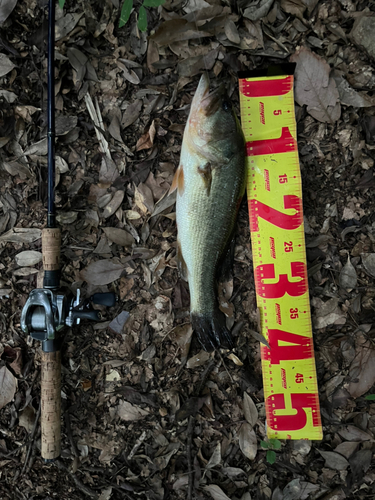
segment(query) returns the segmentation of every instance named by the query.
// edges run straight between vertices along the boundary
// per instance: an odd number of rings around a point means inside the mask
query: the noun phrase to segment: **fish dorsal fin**
[[[172,193],[177,189],[180,196],[183,192],[184,188],[184,177],[183,166],[180,164],[175,173],[173,179],[169,192],[170,195]]]

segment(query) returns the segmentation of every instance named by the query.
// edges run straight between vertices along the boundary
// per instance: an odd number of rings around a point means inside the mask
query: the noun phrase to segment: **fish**
[[[221,347],[232,349],[234,345],[231,335],[226,326],[225,316],[218,306],[216,279],[219,265],[226,254],[233,235],[238,209],[244,193],[246,180],[245,158],[246,154],[244,136],[239,122],[234,112],[223,85],[210,92],[210,84],[208,76],[205,72],[201,77],[192,102],[182,141],[180,162],[173,179],[170,192],[177,190],[176,199],[177,245],[177,264],[180,275],[189,284],[190,296],[190,316],[192,327],[202,347],[209,352]]]

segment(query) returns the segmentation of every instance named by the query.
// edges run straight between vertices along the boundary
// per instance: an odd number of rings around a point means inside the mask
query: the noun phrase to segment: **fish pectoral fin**
[[[177,169],[174,175],[173,179],[169,192],[170,195],[172,193],[177,189],[180,196],[183,192],[184,188],[184,173],[182,164],[180,164]]]
[[[206,190],[208,196],[210,195],[212,179],[212,163],[208,162],[202,166],[198,166],[198,172],[201,177],[202,177]]]
[[[188,271],[187,266],[182,254],[181,245],[179,240],[177,240],[177,255],[176,257],[178,270],[181,277],[184,281],[188,282]]]

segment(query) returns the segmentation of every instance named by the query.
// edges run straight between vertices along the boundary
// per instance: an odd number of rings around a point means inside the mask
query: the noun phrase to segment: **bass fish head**
[[[187,138],[190,142],[196,148],[205,156],[210,156],[210,149],[218,153],[219,142],[223,142],[229,144],[238,144],[238,141],[242,141],[242,133],[237,119],[233,111],[232,106],[227,96],[223,85],[210,92],[209,77],[204,73],[201,78],[192,102],[186,130]]]

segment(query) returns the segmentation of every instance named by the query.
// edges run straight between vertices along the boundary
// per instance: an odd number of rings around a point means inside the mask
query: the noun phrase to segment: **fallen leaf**
[[[113,215],[118,209],[121,205],[125,195],[124,191],[120,190],[117,190],[111,200],[105,207],[102,214],[105,219]]]
[[[19,417],[19,425],[25,428],[28,433],[31,433],[34,427],[35,421],[35,411],[33,407],[31,406],[27,406],[21,413]]]
[[[108,239],[109,240],[119,245],[125,246],[131,246],[135,241],[132,235],[125,230],[123,229],[111,227],[103,227],[103,231],[104,231]]]
[[[185,419],[192,415],[194,415],[200,410],[207,400],[207,395],[200,397],[192,397],[185,401],[185,402],[177,412],[176,415],[176,421],[180,421]]]
[[[240,429],[239,436],[239,445],[242,452],[249,460],[254,460],[257,454],[257,440],[256,435],[251,425],[247,422],[242,424]]]
[[[367,254],[362,254],[362,263],[365,270],[371,277],[375,278],[375,253],[365,253]]]
[[[149,412],[137,406],[125,401],[120,401],[117,407],[117,413],[120,418],[126,421],[134,421],[142,419],[149,415]]]
[[[202,350],[188,359],[187,364],[186,363],[187,368],[192,369],[206,364],[209,359],[210,359],[211,355],[210,353],[203,350]]]
[[[138,151],[151,148],[153,145],[156,132],[155,124],[153,119],[150,127],[148,131],[138,139],[136,146],[136,151]]]
[[[226,357],[231,360],[238,366],[243,366],[243,364],[239,358],[233,353],[231,353]]]
[[[252,2],[252,5],[244,10],[243,16],[248,19],[254,22],[261,19],[267,15],[272,5],[274,0],[262,0],[259,2]]]
[[[256,423],[258,419],[258,411],[251,397],[245,392],[244,394],[243,405],[244,415],[248,423],[249,423],[253,428]]]
[[[339,278],[339,283],[342,288],[350,290],[354,288],[356,288],[355,287],[357,283],[357,274],[355,269],[353,265],[350,260],[350,256],[348,255],[347,263],[345,265],[341,270]]]
[[[215,485],[206,485],[208,486],[204,486],[204,490],[209,493],[214,500],[231,500],[222,490],[219,486]]]
[[[0,370],[0,409],[6,405],[13,400],[16,391],[17,385],[17,380],[11,372],[5,365]]]
[[[295,74],[295,98],[300,106],[307,105],[307,109],[308,113],[320,122],[327,122],[334,123],[340,118],[341,112],[341,108],[339,100],[339,95],[335,81],[330,75],[330,68],[327,62],[319,56],[311,51],[307,47],[303,47],[290,57],[290,61],[297,63]]]
[[[46,156],[48,151],[47,138],[45,138],[33,144],[25,150],[24,155],[27,156],[33,155]]]
[[[41,238],[42,232],[40,229],[34,228],[12,228],[12,229],[0,236],[0,241],[18,243],[32,243],[36,241]]]
[[[364,394],[372,387],[375,382],[375,351],[369,338],[368,334],[366,335],[360,330],[356,333],[355,342],[355,357],[350,366],[348,376],[350,381],[346,388],[349,393],[353,398],[357,398]]]
[[[314,307],[313,319],[314,327],[318,329],[324,328],[329,325],[333,324],[338,325],[342,325],[346,323],[346,313],[339,307],[339,298],[331,298],[326,302],[322,301],[319,297],[312,297],[311,303]]]
[[[124,266],[122,264],[113,262],[113,261],[108,259],[104,259],[93,263],[91,263],[88,267],[81,271],[82,278],[89,284],[98,285],[103,285],[111,283],[119,278],[124,270]]]
[[[284,489],[282,493],[282,500],[306,500],[315,497],[311,496],[320,489],[320,485],[311,483],[305,481],[301,481],[299,478],[293,480],[289,483],[287,485]]]
[[[137,119],[139,117],[142,106],[142,101],[138,99],[127,107],[123,115],[121,122],[122,127],[125,128],[129,126],[134,123]]]
[[[0,53],[0,77],[2,77],[9,73],[15,66],[9,58],[4,54]],[[6,0],[2,0],[5,2],[6,2]]]
[[[375,106],[374,98],[370,96],[363,92],[362,93],[358,92],[351,87],[344,77],[342,72],[337,71],[339,70],[334,70],[332,73],[332,77],[334,78],[338,91],[341,103],[348,106],[358,107],[358,108]]]
[[[236,44],[240,44],[240,37],[236,26],[232,20],[228,19],[225,24],[224,29],[227,39]]]
[[[211,469],[215,467],[220,464],[221,460],[221,444],[222,443],[218,442],[206,466],[206,469]]]
[[[330,468],[334,470],[344,470],[349,466],[349,462],[341,455],[335,452],[318,450],[319,452],[325,460],[325,462],[324,466]]]
[[[42,253],[38,251],[23,251],[16,255],[15,258],[17,265],[22,267],[33,266],[37,264],[42,261]]]
[[[108,326],[108,328],[117,333],[120,334],[123,332],[123,328],[125,324],[129,318],[130,314],[126,311],[122,311],[121,313],[112,320]]]
[[[348,441],[367,441],[372,439],[372,438],[369,434],[364,431],[353,425],[348,425],[338,430],[338,434],[344,439]]]
[[[0,0],[0,25],[2,25],[9,16],[13,10],[17,3],[17,0]]]

